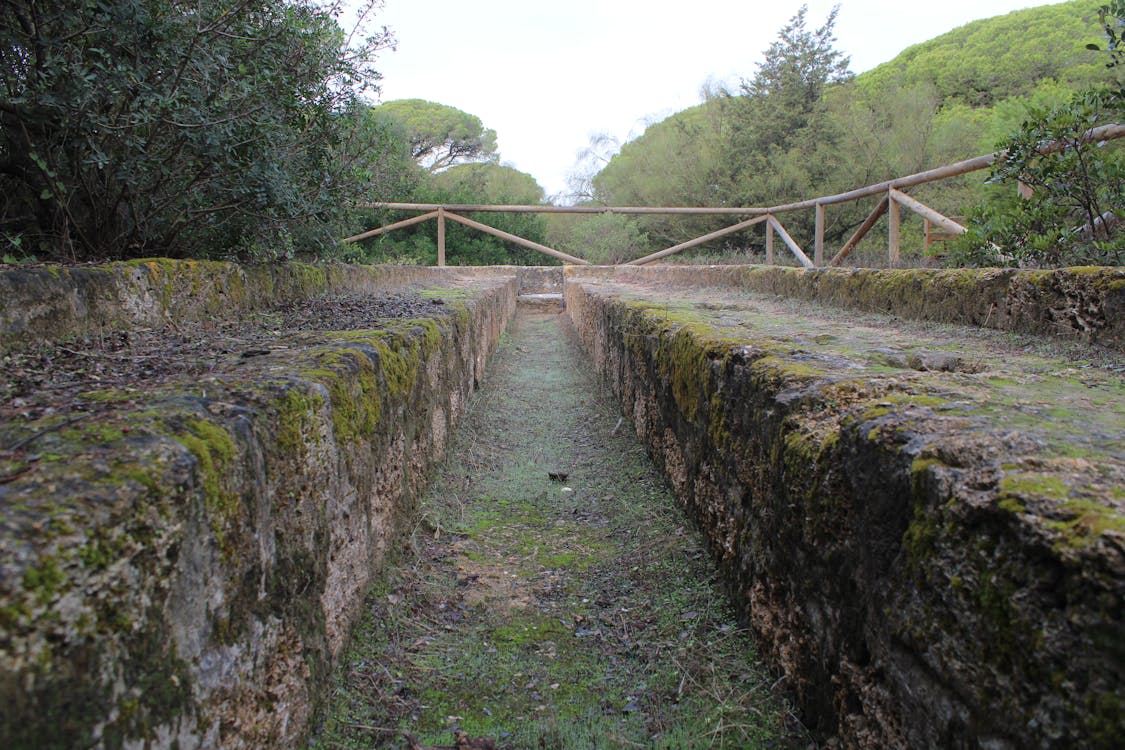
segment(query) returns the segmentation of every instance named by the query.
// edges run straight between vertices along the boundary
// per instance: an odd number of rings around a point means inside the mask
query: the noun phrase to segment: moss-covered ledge
[[[921,320],[968,325],[1077,339],[1115,349],[1125,349],[1125,268],[1082,267],[1040,271],[1020,271],[1009,269],[804,269],[775,266],[650,266],[606,268],[568,267],[568,279],[598,278],[679,286],[710,286],[763,293]]]
[[[957,367],[947,354],[938,367],[896,362],[898,339],[917,345],[915,328],[898,334],[885,321],[864,332],[850,319],[786,317],[714,291],[692,297],[670,285],[629,285],[603,276],[571,274],[567,284],[567,310],[586,346],[681,500],[706,532],[732,593],[797,702],[807,725],[852,747],[1115,748],[1125,744],[1125,651],[1121,649],[1125,593],[1125,464],[1120,449],[1125,431],[1125,386],[1114,372],[1004,352],[995,355],[967,340],[920,342],[955,348]]]
[[[144,396],[107,391],[97,415],[48,415],[36,423],[0,426],[2,456],[29,467],[0,486],[0,742],[9,748],[134,747],[296,747],[302,742],[369,583],[394,546],[428,466],[437,456],[516,307],[515,274],[439,290],[446,303],[430,318],[388,321],[378,329],[327,334],[319,344],[248,362],[240,371],[162,389]]]
[[[442,284],[442,279],[463,270],[410,266],[362,266],[339,264],[284,263],[247,265],[216,261],[175,260],[154,258],[89,266],[48,266],[24,268],[14,267],[0,270],[0,347],[44,339],[55,339],[138,326],[164,326],[170,321],[195,321],[213,317],[223,318],[320,294],[385,289],[412,283]]]

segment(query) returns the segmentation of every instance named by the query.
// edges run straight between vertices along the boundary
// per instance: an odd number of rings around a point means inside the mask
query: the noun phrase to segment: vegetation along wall
[[[877,363],[843,347],[853,315],[838,308],[839,326],[806,328],[740,312],[756,305],[735,271],[688,302],[674,272],[568,269],[565,302],[581,338],[677,496],[702,527],[738,606],[745,612],[766,656],[783,677],[806,722],[822,737],[838,736],[846,747],[1110,748],[1125,745],[1125,662],[1121,630],[1124,583],[1120,383],[1106,392],[1074,386],[1081,397],[1107,398],[1108,423],[1069,425],[1070,416],[1028,420],[1018,405],[998,409],[1004,390],[1020,377],[1039,388],[1048,374],[984,372],[954,380],[945,374]],[[926,294],[936,309],[956,311],[968,297],[937,303],[936,285],[947,284],[950,297],[975,277],[906,271],[869,279],[899,292],[871,297],[895,312],[917,308]],[[835,275],[784,271],[770,282],[836,298]],[[1089,274],[1081,270],[1061,274],[1053,287],[1084,286]],[[1004,278],[1003,288],[1037,284],[1035,275]],[[1008,314],[985,284],[994,322]],[[696,284],[716,282],[705,269],[691,269]],[[1057,383],[1074,375],[1073,364],[1061,361]],[[1098,277],[1120,284],[1119,270]],[[971,315],[986,315],[987,299]],[[952,383],[980,383],[960,391]]]
[[[245,328],[261,314],[273,329],[279,303],[306,300],[324,292],[378,291],[413,308],[357,327],[327,317],[262,349],[221,353],[213,372],[155,381],[142,389],[91,385],[75,398],[79,412],[15,405],[0,427],[0,731],[7,747],[295,747],[302,741],[369,583],[393,548],[427,468],[437,456],[515,308],[516,276],[502,269],[472,276],[441,269],[320,268],[311,266],[239,267],[225,264],[149,261],[69,270],[31,269],[0,274],[0,335],[7,368],[34,346],[40,366],[70,350],[166,324],[169,337],[195,319],[197,336],[236,320]]]

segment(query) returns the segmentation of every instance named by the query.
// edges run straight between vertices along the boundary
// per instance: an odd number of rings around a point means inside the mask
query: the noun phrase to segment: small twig
[[[33,471],[34,465],[30,464],[24,468],[14,473],[3,476],[0,476],[0,485],[9,483]]]
[[[362,730],[374,733],[385,734],[395,734],[398,730],[389,728],[381,727],[350,722],[346,724],[351,728]]]
[[[86,413],[70,418],[56,425],[48,427],[17,442],[7,449],[8,452],[14,452],[25,448],[36,440],[45,435],[68,426],[80,420],[88,418],[92,414]]]

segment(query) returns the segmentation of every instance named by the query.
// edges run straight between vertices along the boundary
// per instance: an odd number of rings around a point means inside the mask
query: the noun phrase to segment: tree
[[[386,29],[368,36],[346,35],[334,20],[343,3],[314,0],[115,0],[11,0],[0,7],[0,216],[10,243],[32,244],[57,259],[105,258],[147,254],[277,257],[303,246],[323,248],[334,242],[340,210],[359,192],[356,183],[345,178],[355,166],[340,159],[363,159],[362,149],[340,150],[349,106],[380,77],[371,66],[377,52],[394,41]],[[380,3],[368,0],[362,18]]]
[[[829,88],[850,81],[849,58],[834,47],[834,27],[840,6],[833,7],[823,25],[813,31],[807,28],[807,6],[802,6],[765,52],[763,61],[752,79],[742,81],[739,94],[730,101],[732,174],[724,181],[731,185],[732,198],[743,205],[774,205],[822,194],[839,174],[841,158],[837,145],[842,131],[828,112],[824,97]],[[802,213],[790,217],[786,224],[791,234],[805,244],[812,238],[812,217]]]
[[[1125,150],[1118,142],[1098,143],[1087,135],[1097,126],[1125,119],[1125,92],[1120,77],[1107,85],[1077,93],[1067,104],[1032,111],[1026,121],[997,149],[1006,152],[992,169],[990,182],[1007,185],[1007,194],[977,207],[971,215],[967,232],[954,247],[956,262],[978,265],[1002,265],[1038,267],[1079,264],[1121,264],[1125,257]],[[1118,66],[1125,61],[1121,46],[1125,19],[1125,2],[1116,1],[1099,9],[1109,47],[1106,67],[1119,73]],[[1011,198],[1016,182],[1033,188],[1027,199]],[[1100,52],[1100,45],[1091,43],[1086,47]]]
[[[615,264],[638,258],[652,251],[650,244],[639,228],[635,217],[612,213],[589,215],[558,214],[550,217],[549,230],[552,246],[598,265]]]
[[[583,201],[596,201],[594,179],[610,162],[621,147],[620,141],[613,135],[603,132],[590,135],[588,146],[576,153],[575,165],[567,176],[567,193],[562,197],[572,204]]]
[[[417,99],[388,101],[379,107],[382,113],[399,121],[407,133],[414,160],[432,173],[441,171],[457,164],[495,160],[496,156],[496,131],[485,129],[480,118],[450,106]]]
[[[410,197],[414,202],[446,204],[537,204],[543,201],[544,191],[532,176],[507,166],[488,162],[458,165],[436,174],[425,174]],[[447,261],[452,265],[494,265],[499,264],[532,265],[554,264],[554,260],[528,249],[511,245],[497,238],[448,220],[446,224]],[[359,250],[365,259],[380,262],[414,263],[432,265],[437,261],[436,223],[430,221],[383,235],[363,244]],[[547,225],[541,216],[529,213],[481,213],[468,214],[470,218],[533,241],[544,242]],[[397,212],[372,212],[368,217],[368,227],[386,224],[417,214]]]
[[[452,194],[474,196],[474,201],[480,203],[533,205],[542,203],[545,197],[544,189],[540,186],[533,176],[508,166],[489,162],[458,165],[433,176],[432,183],[438,189]]]
[[[834,26],[841,6],[834,6],[824,24],[812,32],[807,29],[807,5],[802,5],[797,13],[779,33],[779,37],[766,51],[763,61],[752,79],[742,81],[740,89],[743,100],[747,105],[742,129],[750,138],[752,147],[759,150],[775,146],[786,146],[803,129],[813,124],[822,95],[830,84],[841,83],[850,80],[849,57],[834,48]]]
[[[343,137],[337,148],[336,161],[352,165],[352,172],[344,178],[361,188],[363,202],[396,201],[413,194],[429,174],[414,162],[408,136],[403,126],[396,118],[386,115],[381,108],[356,100],[344,115]]]

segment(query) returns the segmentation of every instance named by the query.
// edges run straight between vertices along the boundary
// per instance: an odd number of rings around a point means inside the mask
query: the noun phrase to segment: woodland
[[[407,214],[362,206],[378,201],[547,204],[549,199],[533,177],[501,163],[496,134],[475,115],[433,101],[401,100],[378,103],[378,56],[395,45],[394,31],[376,26],[382,0],[367,0],[357,29],[342,29],[340,0],[64,0],[13,0],[0,6],[0,247],[4,263],[89,261],[156,256],[268,261],[292,258],[430,264],[437,258],[436,228],[430,222],[350,246],[339,241],[353,231],[397,220]],[[802,5],[736,87],[711,86],[698,105],[650,126],[628,144],[596,136],[575,163],[569,193],[549,200],[597,205],[770,205],[831,194],[1002,149],[1009,154],[994,170],[917,188],[913,195],[946,215],[962,217],[970,231],[929,258],[917,247],[906,255],[915,264],[1035,267],[1123,263],[1125,248],[1125,144],[1084,142],[1080,135],[1096,125],[1125,121],[1125,0],[1075,0],[977,21],[905,50],[887,63],[856,76],[833,33],[842,5],[818,20]],[[715,217],[491,214],[475,217],[502,229],[600,263],[620,262],[717,229],[723,220]],[[542,264],[544,257],[459,225],[447,230],[450,264]],[[749,231],[693,252],[687,262],[760,261],[764,238]],[[829,213],[827,240],[838,244],[860,224],[870,207],[848,203]],[[812,212],[786,225],[799,243],[810,240]],[[852,256],[857,265],[879,262],[877,238]],[[1068,147],[1044,156],[1038,146],[1061,139]],[[1016,182],[1033,187],[1031,199],[1018,197]]]

